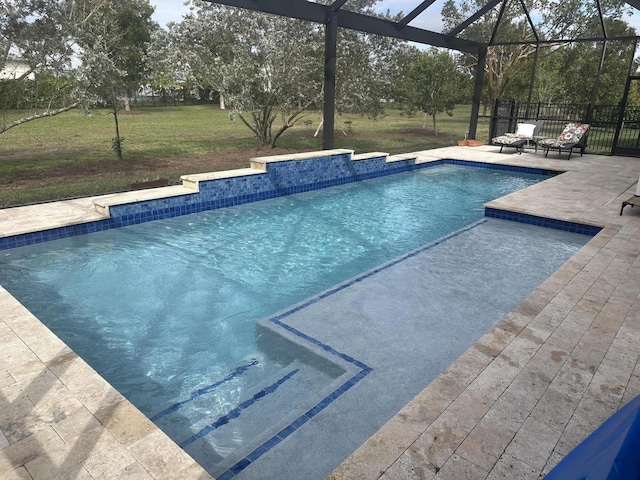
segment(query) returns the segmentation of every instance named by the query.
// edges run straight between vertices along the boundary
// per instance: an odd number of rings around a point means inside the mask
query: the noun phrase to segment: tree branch
[[[43,113],[34,115],[17,120],[4,126],[0,127],[0,134],[1,134],[14,127],[39,119],[54,116],[76,108],[80,104],[76,103],[51,111],[48,111]]]
[[[243,123],[246,126],[253,132],[258,136],[258,132],[253,126],[249,124],[242,114],[238,112],[237,115]],[[255,116],[254,119],[255,121]]]
[[[316,98],[310,100],[305,104],[298,110],[288,117],[285,121],[283,125],[276,133],[273,137],[271,144],[272,148],[274,147],[279,137],[289,128],[293,126],[296,122],[302,118],[301,114],[311,105],[312,105]]]

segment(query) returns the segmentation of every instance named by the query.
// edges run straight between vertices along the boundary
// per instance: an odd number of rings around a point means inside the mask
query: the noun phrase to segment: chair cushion
[[[504,134],[506,135],[499,136],[492,139],[492,144],[507,145],[511,145],[520,142],[525,142],[527,138],[520,137],[513,134]]]
[[[555,139],[543,139],[539,141],[538,142],[539,147],[540,146],[552,148],[557,148],[563,145],[563,143]]]
[[[573,123],[569,123],[560,135],[557,140],[560,143],[578,143],[583,136],[589,128],[589,124]]]

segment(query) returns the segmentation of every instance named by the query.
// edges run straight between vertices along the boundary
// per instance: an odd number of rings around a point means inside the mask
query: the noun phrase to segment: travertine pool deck
[[[483,337],[330,475],[331,479],[527,479],[540,477],[614,412],[640,392],[640,209],[628,207],[620,217],[620,203],[633,195],[640,172],[640,159],[588,155],[567,159],[556,155],[498,153],[498,147],[454,147],[418,152],[419,162],[448,158],[547,168],[567,173],[489,203],[490,207],[604,227],[602,231]],[[24,308],[0,287],[0,477],[4,479],[131,478],[205,479],[210,476]],[[113,198],[100,197],[0,210],[0,237],[104,218],[94,207],[94,201],[109,203]],[[131,192],[123,195],[154,195],[158,193]],[[181,185],[167,193],[183,194]]]

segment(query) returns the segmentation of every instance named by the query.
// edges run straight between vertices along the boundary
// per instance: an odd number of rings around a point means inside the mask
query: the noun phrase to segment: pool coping
[[[5,349],[0,369],[0,391],[18,432],[0,433],[0,471],[31,478],[50,478],[51,471],[81,471],[97,479],[106,471],[137,474],[136,478],[211,478],[199,466],[4,290],[0,289],[1,337]],[[531,316],[527,307],[534,302],[539,314],[595,259],[608,254],[607,245],[638,238],[639,216],[630,212],[618,219],[619,198],[628,196],[640,171],[635,159],[620,159],[620,165],[608,165],[608,175],[594,173],[604,157],[587,156],[570,162],[554,159],[547,160],[532,154],[517,156],[494,153],[495,147],[453,147],[415,153],[418,163],[447,158],[565,170],[569,173],[547,181],[560,190],[553,207],[532,187],[514,199],[511,195],[488,203],[487,207],[508,211],[515,206],[520,213],[543,217],[549,213],[556,219],[605,227],[594,239],[417,397],[332,474],[330,478],[378,478],[406,466],[410,452],[419,451],[416,442],[427,439],[443,415],[456,411],[460,414],[459,404],[474,394],[485,395],[478,384],[490,374],[485,372],[504,361],[503,353],[528,334],[538,316]],[[454,446],[440,446],[438,456],[447,459],[434,463],[426,456],[422,466],[435,477],[434,469],[446,469],[449,464],[482,469],[482,462],[474,463],[464,454],[463,441]],[[576,207],[569,206],[574,198],[562,192],[574,177],[573,193],[596,179],[598,206],[585,213],[579,209],[594,205],[593,192]],[[501,468],[503,458],[518,459],[516,446],[506,454],[509,442],[491,468]],[[640,380],[617,396],[619,405],[634,391],[640,392]],[[89,218],[95,214],[81,201],[74,201],[72,208],[76,216],[81,209]],[[41,216],[42,208],[33,208],[32,220]],[[479,363],[477,351],[491,353]],[[0,211],[0,225],[8,221],[5,211]],[[637,378],[640,372],[636,366],[629,378]],[[19,214],[27,214],[30,207],[20,207]],[[556,462],[559,454],[554,450],[551,454]],[[425,408],[425,399],[434,405]]]

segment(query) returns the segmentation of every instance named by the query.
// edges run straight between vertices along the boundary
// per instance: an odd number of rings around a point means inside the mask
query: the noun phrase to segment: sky
[[[188,8],[184,5],[183,0],[150,0],[151,5],[155,7],[154,20],[162,26],[164,26],[171,21],[179,22],[184,14],[188,13]],[[440,18],[440,13],[444,0],[436,0],[436,2],[432,5],[412,22],[410,25],[439,32],[442,30],[442,24]],[[406,14],[422,2],[418,0],[384,0],[379,3],[378,10],[383,11],[390,10],[392,14],[402,11]]]

